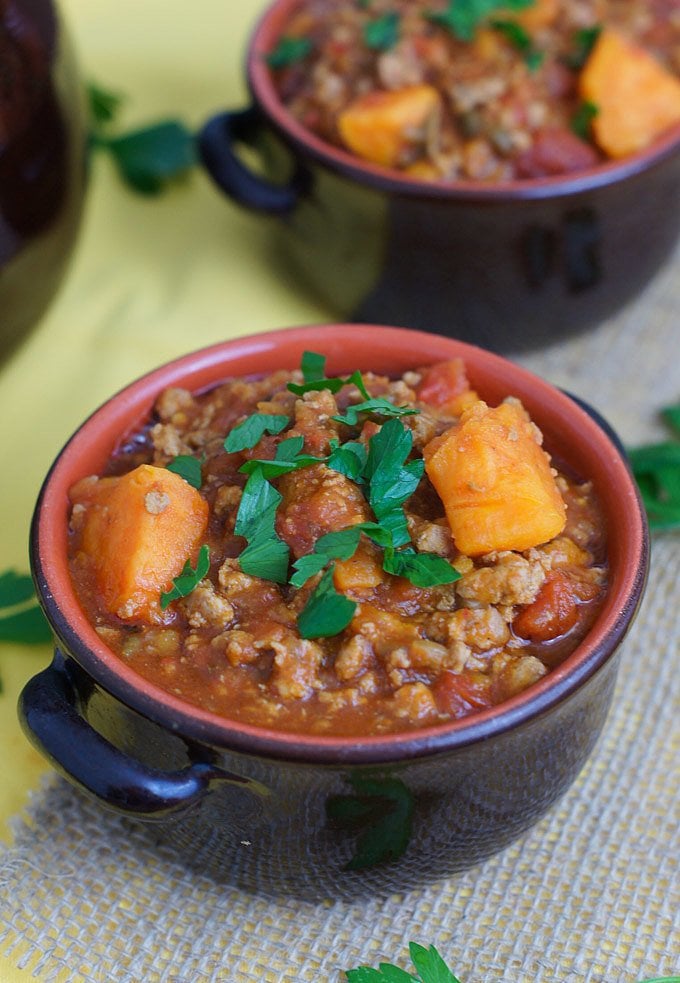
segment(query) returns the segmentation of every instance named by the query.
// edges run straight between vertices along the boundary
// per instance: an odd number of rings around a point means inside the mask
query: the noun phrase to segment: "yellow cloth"
[[[678,727],[671,721],[661,736],[653,728],[668,705],[677,670],[661,694],[640,686],[635,673],[642,660],[676,658],[680,624],[677,609],[678,541],[667,537],[657,543],[651,595],[627,651],[618,709],[590,766],[563,802],[523,841],[474,872],[369,910],[322,906],[316,912],[230,893],[224,909],[209,883],[181,876],[165,856],[151,862],[137,843],[141,866],[134,890],[154,889],[182,959],[195,940],[188,928],[193,911],[213,922],[204,945],[218,940],[231,961],[211,975],[176,976],[162,939],[155,938],[162,965],[147,968],[143,981],[127,974],[126,952],[115,975],[87,975],[90,933],[121,939],[146,914],[134,897],[106,909],[123,856],[101,874],[113,883],[77,897],[78,905],[91,904],[91,923],[81,909],[76,942],[69,934],[33,976],[34,962],[0,954],[0,983],[40,979],[192,983],[196,980],[340,980],[340,970],[385,957],[403,962],[408,938],[439,944],[466,983],[554,983],[569,978],[615,983],[679,971],[670,955],[680,950],[677,851]],[[105,160],[95,159],[84,227],[69,278],[47,317],[0,371],[0,417],[3,421],[3,478],[1,487],[0,566],[26,570],[29,521],[41,480],[64,441],[89,412],[125,383],[169,358],[220,339],[288,325],[328,320],[332,316],[279,270],[271,244],[271,224],[229,205],[200,172],[160,199],[146,200],[126,191]],[[244,105],[243,49],[264,0],[204,0],[191,4],[170,0],[63,0],[86,77],[129,95],[123,122],[131,125],[175,114],[196,127],[217,109]],[[680,398],[678,366],[668,355],[679,336],[675,317],[680,297],[680,252],[648,292],[619,317],[589,335],[522,358],[528,366],[594,401],[631,442],[653,436],[653,409]],[[9,817],[16,817],[48,768],[20,734],[14,708],[21,685],[50,659],[49,646],[28,649],[0,646],[0,671],[6,691],[0,698],[0,745],[4,763],[0,794],[0,836],[10,842]],[[97,838],[100,812],[69,791],[52,801],[73,805],[75,830],[85,832],[71,841],[74,865],[93,863],[87,849]],[[16,952],[22,952],[33,912],[15,927]],[[113,844],[122,842],[117,819],[100,818]],[[43,878],[36,879],[36,911],[41,918],[51,899],[39,901]],[[656,746],[649,772],[634,756]],[[620,771],[623,787],[607,769],[612,761]]]

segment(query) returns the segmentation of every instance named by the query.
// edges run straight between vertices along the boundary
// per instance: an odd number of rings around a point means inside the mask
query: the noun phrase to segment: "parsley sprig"
[[[327,356],[315,352],[305,351],[302,356],[301,365],[304,380],[303,384],[289,383],[287,387],[289,391],[297,395],[302,395],[307,392],[325,390],[335,393],[347,385],[354,384],[366,401],[371,397],[365,387],[361,373],[358,369],[347,378],[337,377],[325,377]]]
[[[210,567],[210,554],[208,545],[204,544],[200,549],[195,568],[192,568],[191,563],[187,560],[183,569],[179,576],[174,578],[172,587],[169,591],[161,593],[160,604],[162,610],[166,609],[174,599],[182,598],[190,594],[207,575]]]
[[[638,485],[649,520],[650,528],[654,530],[671,530],[680,528],[680,404],[666,408],[661,411],[662,418],[674,434],[676,439],[630,449],[628,455],[632,469]]]
[[[381,51],[388,50],[396,45],[399,39],[401,18],[399,13],[393,11],[368,22],[364,25],[363,34],[364,42],[369,49]]]
[[[0,574],[0,642],[8,642],[28,645],[45,643],[52,640],[52,634],[47,621],[36,601],[32,578],[28,575],[9,569]]]
[[[520,10],[534,5],[535,0],[450,0],[449,5],[444,11],[431,11],[426,15],[429,20],[445,28],[460,40],[468,42],[473,40],[477,28],[498,10]]]
[[[195,165],[197,158],[194,134],[178,119],[168,119],[122,133],[116,132],[115,125],[118,114],[125,100],[122,95],[107,91],[97,84],[90,83],[86,90],[89,107],[90,125],[90,144],[93,149],[103,151],[110,156],[125,183],[135,192],[149,196],[157,195],[165,189],[169,183],[185,175]]]
[[[239,557],[239,564],[244,573],[279,583],[286,583],[290,556],[289,546],[278,537],[275,526],[277,508],[283,497],[266,479],[260,468],[256,468],[250,476],[243,491],[236,519],[234,534],[245,537],[248,545]]]
[[[409,953],[417,975],[410,973],[391,963],[380,963],[378,970],[364,965],[346,972],[347,983],[460,983],[433,944],[426,948],[414,942],[409,942]]]
[[[203,458],[199,459],[191,455],[178,455],[171,460],[166,466],[168,470],[180,476],[195,489],[200,490],[202,485],[202,468]]]

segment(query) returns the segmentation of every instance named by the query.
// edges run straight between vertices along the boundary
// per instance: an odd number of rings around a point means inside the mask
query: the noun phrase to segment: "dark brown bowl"
[[[56,637],[54,664],[29,682],[19,704],[26,735],[66,777],[113,808],[135,818],[162,820],[157,829],[200,867],[254,888],[352,896],[361,888],[400,890],[478,863],[528,829],[569,786],[589,756],[606,718],[612,695],[622,640],[635,615],[644,587],[648,558],[647,527],[634,482],[616,442],[585,410],[547,383],[499,356],[440,336],[394,328],[340,325],[300,328],[231,341],[181,358],[134,382],[95,412],[71,438],[53,465],[40,494],[32,528],[31,556],[38,594]],[[407,733],[353,739],[284,733],[226,720],[189,704],[138,676],[105,645],[80,609],[68,568],[68,488],[80,478],[100,471],[119,440],[147,420],[158,393],[169,385],[201,390],[227,377],[297,367],[304,349],[327,352],[333,374],[372,367],[390,373],[459,355],[465,359],[472,385],[492,403],[511,393],[520,397],[545,434],[546,445],[575,473],[592,479],[603,506],[608,535],[611,584],[604,606],[587,636],[567,660],[524,693],[471,717]]]
[[[85,191],[86,125],[84,92],[60,14],[53,0],[34,0],[30,3],[0,4],[0,65],[3,71],[0,98],[0,311],[0,358],[7,354],[45,312],[63,279],[75,243]]]
[[[570,175],[483,186],[473,182],[426,183],[375,166],[321,140],[295,120],[280,101],[265,60],[300,0],[277,0],[269,6],[252,35],[245,70],[252,100],[249,108],[221,113],[205,124],[200,141],[203,161],[214,180],[232,200],[263,215],[279,215],[280,257],[338,316],[432,330],[502,351],[520,350],[593,325],[616,311],[639,292],[667,258],[680,232],[680,126],[642,153]],[[257,174],[242,163],[237,152],[242,144],[256,150],[261,166]]]

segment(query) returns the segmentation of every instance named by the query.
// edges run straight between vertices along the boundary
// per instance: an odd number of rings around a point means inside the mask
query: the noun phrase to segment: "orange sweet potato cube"
[[[440,98],[436,88],[423,84],[392,91],[375,91],[359,97],[340,114],[338,120],[339,133],[346,146],[360,158],[388,167],[397,166],[405,149],[414,143],[414,136],[422,132],[427,121],[440,108]]]
[[[580,75],[579,88],[581,98],[594,104],[598,111],[592,123],[593,135],[598,146],[611,158],[620,158],[644,149],[671,126],[680,122],[680,80],[646,51],[613,30],[605,29],[601,33]]]
[[[209,508],[199,492],[178,475],[165,469],[149,465],[142,465],[123,476],[81,481],[71,489],[71,501],[85,509],[82,525],[81,545],[106,609],[124,620],[161,621],[160,594],[172,587],[172,580],[179,575],[188,559],[194,560],[207,528]]]
[[[563,530],[566,520],[566,509],[553,475],[549,457],[539,444],[536,430],[519,401],[509,401],[491,409],[481,400],[464,411],[458,424],[426,446],[424,452],[427,473],[442,501],[457,549],[466,555],[477,556],[496,550],[525,550],[551,540]]]

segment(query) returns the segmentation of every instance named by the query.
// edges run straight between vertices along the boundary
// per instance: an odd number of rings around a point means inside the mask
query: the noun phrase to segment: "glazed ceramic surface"
[[[6,353],[43,314],[63,279],[78,229],[85,186],[86,127],[83,92],[60,15],[51,0],[0,0],[0,64],[2,68],[2,86],[0,90],[0,309],[3,313],[0,328],[0,357]]]
[[[38,593],[55,633],[57,649],[53,665],[31,681],[22,695],[20,711],[27,735],[63,774],[110,806],[133,817],[153,819],[155,832],[175,843],[182,856],[214,874],[259,890],[298,892],[305,896],[354,896],[358,890],[400,890],[474,864],[520,835],[566,790],[584,764],[604,724],[612,696],[621,642],[637,610],[647,570],[647,532],[636,489],[617,445],[591,416],[564,394],[502,358],[444,337],[391,328],[342,325],[294,329],[225,343],[172,362],[123,390],[86,421],[60,454],[46,480],[36,509],[32,537],[32,561]],[[159,391],[173,384],[199,390],[230,376],[295,367],[306,348],[328,353],[331,373],[372,368],[395,374],[418,365],[459,355],[465,359],[472,385],[493,404],[510,393],[519,396],[545,433],[546,444],[572,471],[592,478],[604,506],[610,546],[611,587],[604,608],[586,639],[563,664],[527,691],[497,707],[452,723],[397,735],[348,739],[282,733],[231,722],[196,708],[144,680],[107,649],[80,609],[68,574],[68,488],[76,479],[100,471],[119,439],[147,419]]]
[[[253,35],[247,59],[247,76],[253,103],[247,109],[219,114],[205,126],[200,140],[204,164],[219,186],[235,201],[262,214],[279,216],[280,257],[337,313],[360,320],[409,325],[436,331],[504,352],[534,346],[565,333],[590,327],[622,306],[646,284],[667,257],[680,231],[680,128],[676,128],[651,149],[626,160],[561,177],[485,186],[469,182],[427,183],[389,173],[325,143],[294,120],[279,101],[265,60],[298,0],[278,0],[269,7]],[[264,176],[249,171],[237,154],[242,144],[257,149]]]

